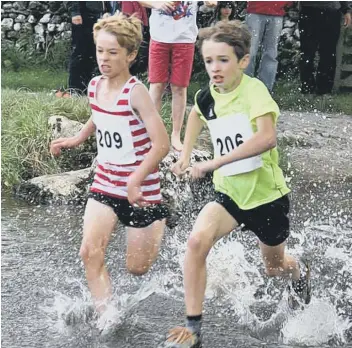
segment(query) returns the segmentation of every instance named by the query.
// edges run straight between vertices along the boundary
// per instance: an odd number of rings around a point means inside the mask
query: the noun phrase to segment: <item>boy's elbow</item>
[[[267,141],[268,147],[270,149],[272,149],[276,147],[277,145],[277,138],[275,133],[274,135],[270,136]]]

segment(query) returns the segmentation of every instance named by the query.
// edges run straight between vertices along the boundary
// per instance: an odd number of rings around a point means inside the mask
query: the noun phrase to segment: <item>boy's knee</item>
[[[212,245],[205,237],[204,239],[200,237],[203,234],[198,234],[196,235],[191,235],[188,240],[187,245],[187,249],[193,254],[195,254],[199,256],[206,256],[210,250]]]
[[[136,276],[141,276],[147,273],[150,269],[152,265],[152,261],[150,260],[149,260],[146,262],[136,263],[135,261],[128,258],[127,257],[126,263],[126,267],[129,273],[130,273]]]
[[[104,253],[101,248],[94,246],[89,245],[85,243],[81,245],[80,251],[79,253],[82,260],[85,265],[95,263],[99,268],[101,263],[102,265],[104,261]]]
[[[182,96],[186,94],[187,92],[187,87],[183,87],[174,85],[172,83],[171,88],[173,96],[174,95],[178,95]]]

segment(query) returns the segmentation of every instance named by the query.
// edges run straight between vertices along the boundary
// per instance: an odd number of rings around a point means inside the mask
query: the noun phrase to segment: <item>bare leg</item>
[[[211,202],[204,207],[200,213],[197,219],[192,232],[188,241],[185,258],[184,271],[185,299],[186,307],[186,312],[188,316],[193,316],[201,314],[205,294],[206,282],[206,259],[209,252],[215,242],[232,231],[238,224],[234,218],[219,204],[215,202]]]
[[[80,255],[84,263],[88,285],[92,296],[98,311],[103,311],[105,308],[105,303],[111,296],[111,284],[108,272],[104,263],[105,252],[112,232],[117,222],[117,217],[111,208],[103,204],[92,199],[88,199],[84,217],[83,238],[80,251]]]
[[[172,96],[172,115],[173,129],[171,137],[171,143],[174,148],[178,151],[182,151],[183,146],[181,142],[181,132],[183,124],[186,107],[187,97],[187,87],[181,87],[171,84]]]
[[[154,104],[156,108],[159,113],[161,112],[162,101],[162,97],[167,84],[165,83],[151,83],[150,86],[149,93]]]
[[[164,232],[165,224],[165,219],[156,221],[148,227],[142,228],[128,228],[127,237],[126,264],[128,271],[135,275],[142,275],[148,272],[157,257]]]
[[[294,280],[298,280],[300,276],[300,272],[298,263],[294,257],[286,253],[285,254],[285,249],[286,243],[284,242],[277,246],[268,246],[260,242],[260,247],[267,276],[277,276],[290,277]]]

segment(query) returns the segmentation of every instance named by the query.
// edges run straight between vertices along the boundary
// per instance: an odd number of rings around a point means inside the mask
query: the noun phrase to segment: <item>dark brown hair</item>
[[[232,21],[221,21],[217,22],[215,26],[206,28],[200,29],[199,34],[199,38],[197,44],[199,50],[202,53],[203,42],[207,40],[217,42],[222,42],[226,43],[233,48],[238,60],[240,60],[247,54],[249,54],[251,41],[251,35],[246,25],[241,22],[237,20]]]

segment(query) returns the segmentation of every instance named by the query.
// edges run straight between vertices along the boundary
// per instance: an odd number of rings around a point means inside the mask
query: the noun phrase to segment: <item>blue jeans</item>
[[[259,47],[262,46],[262,55],[258,71],[258,77],[266,86],[271,91],[274,84],[277,71],[278,61],[277,62],[278,44],[283,25],[283,16],[277,16],[257,14],[250,13],[246,17],[246,23],[248,26],[252,35],[250,54],[250,62],[245,72],[248,76],[254,76],[256,65],[257,55]]]

